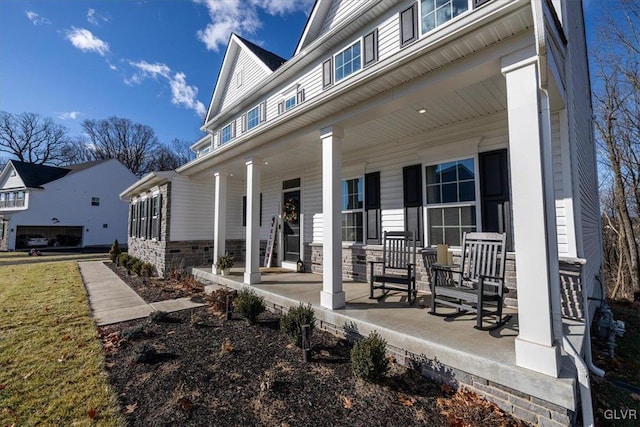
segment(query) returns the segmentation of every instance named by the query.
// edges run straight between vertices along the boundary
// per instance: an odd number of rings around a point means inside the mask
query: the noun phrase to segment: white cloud
[[[95,9],[90,8],[87,12],[87,21],[92,24],[95,25],[99,25],[100,22],[109,22],[109,16],[107,15],[100,14],[95,11]]]
[[[75,47],[85,52],[94,52],[99,54],[102,56],[109,52],[109,44],[96,37],[88,30],[84,28],[77,28],[73,27],[70,31],[67,32],[66,37],[73,45]]]
[[[171,102],[175,105],[183,106],[194,111],[203,118],[206,112],[204,104],[197,99],[198,88],[187,84],[185,74],[181,72],[173,72],[167,64],[157,63],[150,63],[142,60],[137,62],[129,61],[129,64],[137,70],[131,77],[125,79],[125,83],[131,85],[141,83],[144,79],[149,78],[156,80],[161,77],[167,81],[171,90],[172,96]]]
[[[72,111],[70,112],[66,112],[56,113],[58,114],[58,118],[62,120],[69,120],[67,119],[76,120],[83,113],[76,111]]]
[[[212,50],[218,52],[220,48],[226,45],[231,32],[246,36],[254,35],[262,26],[259,16],[260,11],[272,15],[285,15],[301,11],[309,13],[313,0],[199,0],[193,0],[194,2],[205,5],[208,10],[211,21],[205,28],[198,31],[197,36],[206,46],[208,50]]]
[[[25,13],[27,17],[34,25],[51,24],[51,21],[45,17],[41,16],[35,12],[33,11],[25,11]]]

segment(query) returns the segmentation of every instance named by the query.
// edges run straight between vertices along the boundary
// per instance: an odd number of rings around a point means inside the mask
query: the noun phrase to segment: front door
[[[283,184],[283,210],[282,214],[283,220],[284,261],[296,263],[300,258],[300,210],[301,204],[300,179],[285,181]]]

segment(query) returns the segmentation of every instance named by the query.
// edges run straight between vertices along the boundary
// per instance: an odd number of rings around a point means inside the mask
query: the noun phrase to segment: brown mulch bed
[[[266,312],[254,326],[237,317],[227,321],[209,306],[170,314],[162,323],[144,319],[98,328],[105,352],[108,375],[128,424],[132,426],[166,425],[275,426],[478,426],[506,426],[522,424],[501,412],[498,408],[472,394],[456,393],[449,387],[440,385],[421,377],[419,373],[392,363],[390,372],[381,384],[371,384],[354,377],[350,361],[351,342],[316,329],[313,335],[313,354],[311,363],[303,363],[300,349],[290,344],[279,328],[278,315]],[[143,351],[145,347],[156,352]]]
[[[204,285],[194,279],[184,272],[182,273],[176,271],[172,272],[165,278],[151,277],[147,278],[138,276],[134,274],[128,274],[124,267],[116,267],[114,263],[105,261],[105,265],[113,271],[139,295],[145,302],[150,303],[185,297],[204,297]]]

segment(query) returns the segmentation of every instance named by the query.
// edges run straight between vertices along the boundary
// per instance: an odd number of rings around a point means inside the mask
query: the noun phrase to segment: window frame
[[[443,26],[471,12],[474,8],[474,0],[467,0],[467,10],[457,15],[452,17],[446,21],[440,24],[435,26],[427,31],[423,31],[423,16],[422,12],[423,6],[423,1],[429,1],[427,0],[418,0],[418,12],[417,16],[418,30],[419,37],[427,35],[437,30]],[[455,0],[448,0],[452,5]],[[434,8],[434,14],[435,12],[437,8]],[[435,1],[437,0],[430,0]]]
[[[289,111],[290,110],[294,108],[297,104],[297,95],[295,92],[289,96],[285,96],[283,99],[283,112]],[[289,104],[289,100],[290,101],[293,100],[292,104]]]
[[[260,117],[260,104],[257,105],[246,112],[246,131],[252,130],[253,129],[259,126],[261,122]],[[252,120],[250,118],[250,114],[252,113],[255,112],[256,114],[255,119],[255,123],[252,127],[251,124]]]
[[[471,206],[475,214],[475,231],[482,231],[481,201],[479,169],[479,159],[478,152],[467,156],[449,157],[423,164],[423,214],[425,241],[425,246],[432,246],[431,241],[431,224],[429,218],[429,209],[435,209],[458,208]],[[431,166],[435,166],[453,162],[463,161],[464,160],[472,160],[474,167],[474,201],[466,201],[429,203],[427,191],[427,168]],[[450,247],[460,248],[458,246],[449,244]],[[463,227],[459,223],[458,228]],[[444,225],[440,227],[445,229]]]
[[[92,195],[91,200],[91,206],[100,206],[100,198],[98,197],[93,197]]]
[[[233,122],[229,122],[228,124],[221,128],[220,133],[220,145],[223,145],[229,142],[233,139],[233,135],[232,128]],[[228,139],[225,140],[225,129],[228,129]]]
[[[343,209],[341,204],[341,242],[344,244],[360,244],[364,245],[367,239],[365,221],[365,196],[366,192],[364,175],[358,175],[341,179],[341,200],[343,200],[345,196],[343,189],[344,183],[348,181],[359,180],[361,184],[361,201],[362,205],[360,208],[350,209]],[[344,215],[353,214],[358,214],[359,213],[361,218],[360,225],[362,240],[344,240]]]
[[[332,75],[333,79],[331,83],[336,84],[362,71],[363,67],[363,37],[359,37],[359,38],[334,54],[332,56]],[[359,45],[359,66],[358,70],[352,71],[349,75],[344,75],[339,80],[337,77],[337,57],[342,54],[348,50],[353,48],[355,45]],[[340,66],[344,68],[344,63]]]
[[[159,240],[160,236],[160,229],[158,221],[160,221],[161,205],[160,192],[152,194],[150,198],[151,203],[149,211],[150,223],[150,238],[153,240]],[[158,209],[154,212],[154,209]]]

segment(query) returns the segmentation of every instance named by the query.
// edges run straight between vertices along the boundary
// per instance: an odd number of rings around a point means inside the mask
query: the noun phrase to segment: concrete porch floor
[[[245,287],[253,289],[264,298],[268,305],[276,309],[288,308],[303,303],[312,303],[319,326],[340,333],[347,324],[352,332],[367,335],[375,330],[383,336],[397,355],[406,359],[416,358],[446,371],[446,367],[451,367],[504,386],[572,410],[577,407],[575,393],[575,369],[568,357],[564,356],[560,378],[555,378],[516,366],[514,341],[518,334],[518,315],[515,309],[505,309],[506,313],[514,315],[506,326],[490,332],[475,330],[475,314],[447,318],[429,315],[430,294],[420,293],[413,305],[407,305],[405,293],[391,293],[381,301],[369,299],[369,284],[344,279],[343,286],[346,296],[346,307],[334,311],[320,306],[320,293],[322,289],[322,275],[309,273],[281,272],[262,272],[260,284],[250,285],[243,283],[244,268],[236,265],[227,276],[212,274],[211,267],[196,267],[191,270],[197,279],[239,290]],[[581,331],[576,324],[566,324],[565,328],[567,335],[575,337],[578,344]],[[454,313],[454,309],[438,308],[438,313]],[[407,360],[398,360],[406,364]]]

